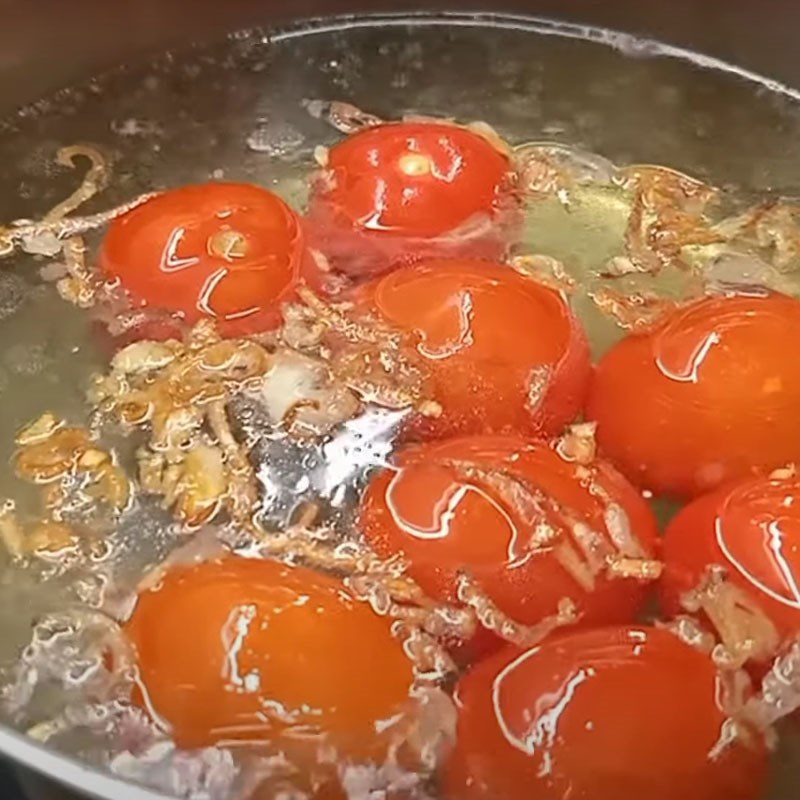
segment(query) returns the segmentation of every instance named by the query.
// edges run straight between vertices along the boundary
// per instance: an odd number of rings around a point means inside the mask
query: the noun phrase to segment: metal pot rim
[[[168,800],[169,796],[137,786],[122,779],[80,762],[72,757],[56,752],[22,734],[13,731],[4,726],[0,726],[0,753],[13,761],[14,765],[21,765],[40,775],[51,779],[56,783],[85,795],[90,795],[101,800]]]

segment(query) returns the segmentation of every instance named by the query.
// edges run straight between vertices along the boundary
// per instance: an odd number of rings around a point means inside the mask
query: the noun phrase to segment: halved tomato
[[[510,157],[485,137],[459,125],[435,122],[388,123],[354,134],[330,150],[326,167],[314,183],[308,218],[314,245],[326,254],[336,268],[354,275],[374,274],[402,261],[429,256],[502,258],[518,217],[518,205],[513,193],[515,176]]]
[[[609,627],[561,635],[525,652],[509,648],[481,662],[458,683],[456,695],[460,709],[456,745],[441,780],[448,800],[552,800],[559,797],[580,800],[756,800],[763,796],[768,762],[764,742],[757,736],[748,744],[736,740],[724,744],[725,712],[718,706],[719,676],[710,658],[686,645],[666,630],[644,627]]]
[[[669,313],[651,332],[627,337],[606,354],[597,367],[587,403],[587,417],[598,422],[597,437],[602,450],[636,483],[659,493],[687,497],[709,490],[733,478],[762,474],[800,458],[800,360],[791,355],[791,343],[800,340],[800,301],[774,292],[707,297]]]
[[[800,633],[800,478],[746,479],[730,484],[695,500],[679,512],[668,525],[664,541],[665,568],[660,587],[663,609],[670,615],[681,613],[681,597],[699,586],[710,566],[722,567],[728,580],[745,592],[770,619],[781,636],[787,639]]]
[[[293,297],[295,287],[302,280],[317,286],[320,277],[315,262],[306,248],[298,217],[279,197],[255,185],[228,183],[211,183],[168,190],[113,221],[99,251],[99,265],[106,274],[119,280],[135,302],[180,313],[189,324],[207,316],[216,320],[225,335],[238,335],[271,329],[280,322],[280,305]]]
[[[354,305],[353,314],[370,315],[411,337],[422,369],[429,377],[430,398],[441,406],[442,414],[408,421],[408,435],[425,438],[474,433],[555,433],[576,416],[583,402],[591,371],[587,341],[582,328],[562,295],[503,264],[467,259],[429,259],[415,265],[403,267],[357,288],[348,298]]]
[[[403,711],[413,680],[412,665],[391,630],[390,621],[376,615],[368,605],[354,599],[339,580],[306,569],[264,560],[228,557],[221,560],[173,568],[157,588],[143,592],[125,630],[136,648],[140,680],[140,699],[157,720],[167,725],[179,747],[192,748],[235,742],[268,742],[289,748],[294,740],[300,757],[312,762],[320,746],[333,747],[342,759],[385,758],[375,727]],[[356,659],[354,653],[370,654]]]
[[[392,465],[374,474],[362,499],[358,524],[368,542],[384,557],[400,556],[408,563],[408,573],[431,596],[443,602],[458,602],[459,577],[464,573],[505,614],[515,621],[530,626],[557,615],[561,601],[570,600],[576,607],[579,625],[633,621],[647,593],[647,581],[615,573],[614,562],[653,559],[656,550],[657,524],[645,500],[612,466],[599,460],[587,466],[568,461],[546,442],[531,442],[515,437],[476,436],[410,447],[397,454]],[[497,643],[481,640],[475,651]]]

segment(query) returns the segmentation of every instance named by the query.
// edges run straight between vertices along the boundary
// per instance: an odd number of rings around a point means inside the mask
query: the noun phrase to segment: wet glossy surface
[[[618,509],[650,557],[654,554],[657,533],[655,521],[645,501],[614,469],[597,461],[589,471],[567,462],[545,443],[528,443],[521,439],[483,436],[409,448],[396,456],[393,467],[373,476],[363,500],[358,522],[369,542],[385,557],[400,554],[409,561],[409,572],[434,598],[456,599],[459,576],[463,571],[474,579],[502,611],[521,623],[533,624],[558,612],[560,600],[568,598],[577,603],[581,624],[633,621],[647,589],[636,581],[594,574],[594,563],[572,537],[579,526],[610,539],[608,515]],[[554,548],[566,537],[589,584],[581,582],[559,562]]]
[[[766,760],[763,748],[751,751],[739,745],[711,759],[726,714],[715,705],[717,676],[709,660],[667,632],[650,628],[603,628],[568,635],[527,651],[505,650],[478,665],[460,681],[456,694],[461,707],[458,743],[447,770],[445,785],[447,798],[507,800],[549,800],[553,797],[670,800],[683,796],[698,800],[747,800],[757,796],[764,779]]]
[[[598,420],[598,440],[603,451],[642,487],[670,495],[691,496],[720,485],[723,481],[780,467],[800,457],[800,417],[794,412],[800,400],[800,362],[787,355],[787,347],[800,336],[800,302],[791,297],[761,293],[706,298],[672,313],[650,333],[630,336],[611,350],[598,364],[587,407],[588,418]]]
[[[588,345],[580,323],[574,318],[565,301],[557,292],[524,278],[503,265],[464,260],[428,260],[416,266],[401,268],[358,289],[352,296],[360,309],[374,309],[390,324],[413,335],[432,385],[431,397],[443,407],[441,416],[411,424],[416,434],[425,437],[459,433],[543,432],[554,433],[575,415],[582,402],[589,375]]]
[[[225,560],[174,570],[157,589],[143,593],[127,630],[137,650],[146,704],[171,727],[179,747],[194,747],[246,740],[290,748],[292,740],[305,741],[307,759],[322,742],[338,748],[343,757],[364,758],[380,755],[381,744],[374,731],[399,712],[407,700],[412,678],[411,664],[398,641],[392,638],[388,621],[375,615],[367,605],[354,600],[339,581],[306,569],[288,567],[274,562],[230,557]],[[368,659],[353,658],[356,652],[370,653]]]
[[[315,201],[327,203],[353,225],[375,232],[412,236],[435,236],[454,229],[477,213],[492,214],[510,180],[511,162],[485,139],[464,129],[440,124],[401,124],[381,127],[351,136],[330,150],[328,168],[331,189],[321,191]]]
[[[305,251],[298,218],[278,196],[249,184],[211,183],[174,189],[122,216],[110,226],[99,253],[99,265],[108,275],[118,279],[137,301],[178,312],[190,324],[204,317],[221,321],[229,333],[247,329],[255,331],[278,323],[280,303],[299,279]]]
[[[696,586],[701,579],[705,564],[718,564],[724,567],[732,580],[753,598],[776,625],[783,636],[794,636],[800,629],[800,484],[796,479],[778,480],[760,479],[740,482],[694,501],[678,514],[667,529],[664,545],[666,568],[661,593],[668,612],[677,610],[680,595]]]
[[[385,273],[392,265],[426,257],[452,257],[461,255],[472,258],[503,259],[521,225],[520,200],[515,191],[518,180],[508,153],[500,151],[501,143],[491,141],[461,126],[432,121],[389,124],[351,134],[319,157],[324,166],[313,177],[308,217],[311,240],[339,271],[358,276]]]

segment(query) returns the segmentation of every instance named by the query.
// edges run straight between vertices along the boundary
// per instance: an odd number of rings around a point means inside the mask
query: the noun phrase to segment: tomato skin
[[[466,571],[505,614],[523,624],[534,624],[557,613],[560,599],[569,598],[578,605],[581,626],[632,621],[644,601],[649,586],[637,580],[596,576],[593,590],[581,586],[556,558],[552,546],[530,550],[530,537],[539,523],[549,524],[563,539],[571,539],[568,526],[575,519],[608,536],[604,513],[609,502],[623,509],[633,533],[649,557],[655,556],[658,535],[656,522],[645,500],[611,465],[595,461],[590,488],[585,469],[563,460],[549,444],[515,437],[476,436],[409,447],[396,455],[393,466],[374,474],[363,497],[357,522],[367,541],[384,558],[400,554],[408,564],[408,574],[431,596],[443,602],[457,602],[458,573]],[[456,463],[481,471],[504,474],[555,503],[558,510],[535,513],[520,500],[515,507],[489,479],[457,472]],[[467,649],[471,654],[485,651],[496,644],[484,636]],[[596,495],[601,491],[610,499],[605,502]]]
[[[321,274],[305,244],[300,222],[294,212],[277,196],[252,184],[208,183],[169,190],[126,213],[112,223],[100,249],[99,264],[104,273],[119,280],[135,302],[181,313],[190,325],[204,317],[214,317],[224,335],[234,336],[267,330],[280,324],[280,304],[291,299],[300,280],[318,286]]]
[[[662,607],[669,616],[681,613],[680,596],[697,587],[710,564],[725,567],[727,578],[751,597],[775,625],[781,637],[787,639],[800,633],[800,490],[800,480],[755,478],[734,482],[695,500],[680,511],[667,526],[663,547],[665,567],[659,586]]]
[[[424,439],[475,433],[507,433],[554,434],[575,417],[583,403],[591,372],[586,335],[561,295],[505,265],[468,259],[432,259],[404,267],[357,288],[349,297],[358,313],[376,312],[387,324],[413,336],[424,368],[430,372],[430,398],[443,407],[439,417],[413,417],[406,424],[406,437]],[[532,386],[544,372],[544,386],[531,403]]]
[[[786,343],[800,339],[800,301],[772,292],[764,296],[743,295],[707,297],[668,314],[651,332],[626,337],[601,359],[590,388],[586,411],[587,418],[598,421],[597,439],[603,452],[633,481],[656,492],[681,497],[691,497],[739,477],[768,473],[773,469],[800,458],[800,417],[793,412],[800,402],[800,361],[787,356]]]
[[[142,593],[126,631],[137,651],[140,676],[153,710],[171,725],[177,745],[186,748],[212,746],[226,740],[266,740],[290,745],[295,730],[320,731],[345,759],[381,758],[381,746],[375,733],[375,721],[388,719],[405,705],[413,677],[411,664],[391,632],[389,622],[349,595],[340,581],[300,567],[290,567],[274,561],[233,557],[170,570],[159,589]],[[362,651],[370,654],[368,659],[352,658]],[[284,707],[280,716],[269,709]]]
[[[514,193],[516,179],[510,158],[481,135],[454,124],[433,122],[388,123],[352,135],[329,150],[327,167],[314,183],[308,218],[313,242],[339,270],[361,276],[384,271],[397,263],[424,257],[475,257],[493,259],[502,257],[520,222],[519,205]]]
[[[447,800],[550,800],[567,797],[574,800],[669,800],[684,797],[694,800],[757,800],[763,791],[767,770],[766,750],[762,741],[752,750],[736,744],[713,761],[708,755],[717,742],[726,716],[716,705],[717,673],[710,659],[665,631],[653,628],[609,627],[561,635],[525,652],[510,647],[476,665],[459,683],[455,694],[460,708],[456,746],[442,774],[442,783]]]

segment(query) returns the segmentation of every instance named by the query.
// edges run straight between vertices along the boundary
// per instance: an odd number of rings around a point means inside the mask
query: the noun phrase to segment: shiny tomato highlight
[[[279,197],[255,185],[230,183],[208,183],[169,190],[126,213],[112,223],[100,249],[99,265],[106,274],[118,280],[136,302],[181,313],[189,324],[207,316],[218,321],[221,331],[230,336],[274,328],[280,321],[280,305],[291,298],[299,281],[319,282],[317,269],[305,245],[298,217]]]
[[[658,527],[646,501],[613,467],[599,460],[587,468],[566,461],[546,442],[529,442],[517,437],[478,436],[416,446],[399,452],[392,466],[374,475],[363,497],[358,525],[373,548],[384,557],[401,555],[408,564],[408,572],[430,596],[445,602],[456,601],[459,572],[466,571],[497,606],[515,621],[530,625],[557,613],[560,599],[569,598],[578,605],[580,625],[632,621],[644,599],[648,585],[634,578],[609,577],[604,568],[593,571],[574,533],[576,525],[597,533],[611,546],[613,519],[621,520],[640,545],[644,558],[654,557]],[[578,564],[577,572],[565,568],[562,547],[569,548]]]
[[[754,741],[752,748],[736,743],[715,753],[726,714],[717,706],[718,674],[710,659],[667,632],[656,628],[612,627],[577,632],[557,637],[527,651],[509,648],[479,663],[459,682],[456,692],[460,708],[457,743],[441,779],[447,800],[658,800],[756,800],[763,795],[768,760],[763,742]]]
[[[589,348],[583,329],[560,294],[502,264],[466,259],[429,259],[415,265],[403,267],[358,288],[350,296],[356,313],[377,314],[384,323],[413,336],[423,369],[429,374],[430,398],[441,405],[442,413],[439,417],[415,418],[408,423],[409,435],[425,438],[474,433],[556,433],[577,414],[582,405],[590,376]]]
[[[486,138],[466,128],[452,124],[433,122],[389,123],[354,134],[329,150],[327,166],[314,185],[308,218],[314,242],[341,271],[362,275],[386,270],[396,262],[424,256],[465,256],[495,258],[502,257],[519,210],[513,195],[515,178],[510,158]]]
[[[597,438],[602,450],[635,482],[656,492],[682,497],[698,495],[734,478],[766,473],[800,457],[800,360],[791,355],[791,343],[800,340],[800,301],[780,294],[716,296],[699,300],[670,313],[650,332],[626,337],[606,354],[597,367],[587,403],[587,417],[598,422]]]
[[[725,567],[727,578],[750,596],[774,624],[784,639],[800,634],[800,478],[785,479],[744,479],[695,500],[677,514],[667,528],[663,549],[665,568],[660,587],[663,610],[670,615],[681,613],[680,596],[697,587],[710,564]]]
[[[228,557],[222,560],[171,569],[158,589],[142,593],[126,631],[137,652],[143,703],[170,726],[178,747],[193,748],[238,741],[280,741],[282,747],[305,742],[308,759],[322,743],[334,746],[342,759],[384,759],[375,726],[401,712],[408,701],[413,667],[390,630],[390,621],[375,614],[369,606],[353,599],[340,581],[303,568],[288,566],[271,561]]]

